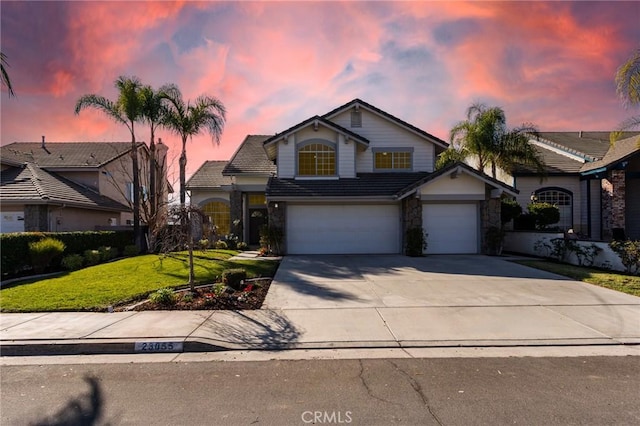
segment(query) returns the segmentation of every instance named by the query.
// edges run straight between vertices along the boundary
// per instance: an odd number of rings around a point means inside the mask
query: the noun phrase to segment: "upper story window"
[[[298,149],[298,175],[303,176],[332,176],[336,175],[336,155],[335,148],[329,144],[321,143],[310,143]]]
[[[535,192],[535,198],[537,202],[545,202],[557,206],[560,214],[560,219],[557,224],[551,226],[557,226],[566,231],[573,227],[572,193],[570,191],[559,188],[541,188]]]
[[[376,150],[374,153],[374,169],[381,171],[390,171],[394,170],[403,171],[412,171],[412,151],[396,151]]]

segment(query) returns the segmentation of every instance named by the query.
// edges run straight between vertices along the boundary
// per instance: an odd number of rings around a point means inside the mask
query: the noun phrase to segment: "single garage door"
[[[286,214],[287,232],[287,251],[291,254],[317,254],[400,253],[400,210],[398,205],[288,205]]]
[[[0,233],[24,232],[24,216],[23,212],[2,212],[2,219],[0,223]]]
[[[427,235],[428,248],[425,253],[432,254],[465,254],[478,252],[478,209],[476,203],[468,203],[462,204],[452,203],[450,204],[423,204],[423,227]]]

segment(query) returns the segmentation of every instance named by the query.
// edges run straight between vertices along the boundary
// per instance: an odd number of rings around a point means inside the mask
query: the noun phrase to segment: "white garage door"
[[[427,239],[428,245],[426,254],[465,254],[478,252],[478,210],[476,204],[423,204],[423,227],[428,235]]]
[[[400,253],[400,211],[398,205],[288,205],[286,214],[287,230],[287,252],[292,254]]]
[[[2,219],[0,225],[0,233],[24,232],[24,214],[21,212],[2,212]]]

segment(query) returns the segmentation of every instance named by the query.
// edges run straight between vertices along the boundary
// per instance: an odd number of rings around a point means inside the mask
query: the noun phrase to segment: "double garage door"
[[[401,236],[400,229],[400,209],[398,205],[299,205],[287,205],[286,218],[287,251],[291,254],[355,254],[374,253],[379,254],[400,253]]]
[[[291,204],[287,206],[286,219],[287,251],[291,254],[380,254],[401,253],[402,234],[400,206],[387,204],[379,205],[317,205]],[[476,203],[450,203],[446,204],[426,203],[423,207],[422,219],[428,242],[427,254],[478,253],[478,208]]]

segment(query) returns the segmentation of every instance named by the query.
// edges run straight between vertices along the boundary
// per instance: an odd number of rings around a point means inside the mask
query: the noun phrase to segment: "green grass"
[[[0,311],[5,312],[76,311],[91,310],[104,310],[108,306],[144,298],[148,294],[158,289],[166,287],[179,287],[188,283],[188,257],[186,252],[175,253],[168,257],[149,255],[138,256],[63,274],[57,277],[33,281],[28,281],[0,290]],[[204,252],[200,251],[194,252],[194,268],[197,283],[211,283],[222,274],[223,269],[245,268],[249,277],[266,276],[273,276],[279,263],[274,261],[254,260],[228,261],[237,252],[228,250],[211,250]]]
[[[590,268],[552,262],[541,260],[518,260],[516,263],[550,272],[577,280],[585,282],[640,297],[640,276],[635,276],[627,275]]]

